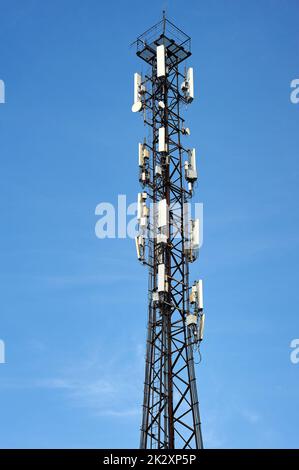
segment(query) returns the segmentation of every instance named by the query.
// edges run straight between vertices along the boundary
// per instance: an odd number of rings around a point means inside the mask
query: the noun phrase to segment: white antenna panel
[[[196,175],[197,177],[196,164],[196,152],[194,147],[191,151],[190,158],[190,162],[192,169]]]
[[[197,288],[198,306],[199,310],[203,310],[203,284],[202,280],[199,280],[197,283]]]
[[[134,73],[134,104],[140,101],[139,90],[140,92],[141,83],[142,79],[140,74],[136,73]]]
[[[199,331],[199,340],[201,341],[203,340],[204,330],[205,318],[205,314],[202,314],[200,318]]]
[[[191,66],[189,69],[188,67],[187,73],[188,91],[188,97],[191,102],[194,98],[194,82],[193,73],[193,69]]]
[[[136,73],[134,75],[134,103],[132,106],[132,112],[137,112],[141,111],[142,107],[142,104],[140,96],[141,92],[145,91],[144,90],[144,88],[141,84],[142,82],[142,78],[140,74]]]
[[[135,237],[136,250],[137,258],[140,259],[141,257],[140,253],[140,249],[138,237],[139,236]]]
[[[167,145],[165,141],[165,129],[166,128],[163,127],[159,128],[159,140],[158,151],[161,152],[167,152]]]
[[[144,165],[143,150],[143,145],[144,144],[140,143],[138,145],[138,155],[139,167],[142,167]]]
[[[158,267],[158,292],[165,292],[165,265],[163,264],[159,264]]]
[[[196,160],[196,154],[195,149],[193,149],[188,151],[188,167],[186,164],[185,168],[186,176],[187,181],[192,183],[193,182],[197,180]]]
[[[196,220],[192,221],[192,250],[196,251],[199,250],[200,244],[200,228],[199,219],[194,219]]]
[[[139,222],[142,216],[142,206],[143,202],[142,197],[142,193],[138,193],[137,208],[137,218]]]
[[[148,159],[149,157],[149,152],[147,148],[146,148],[144,144],[140,143],[138,145],[138,157],[139,167],[143,167],[145,163],[145,159]]]
[[[166,75],[165,58],[165,47],[164,45],[160,45],[158,46],[157,47],[157,53],[156,51],[157,59],[157,77],[162,77]]]
[[[137,257],[140,260],[142,260],[144,256],[144,243],[145,241],[143,237],[139,235],[135,238],[136,249]]]
[[[168,222],[168,208],[166,199],[164,199],[158,202],[158,226],[159,228],[167,226]]]

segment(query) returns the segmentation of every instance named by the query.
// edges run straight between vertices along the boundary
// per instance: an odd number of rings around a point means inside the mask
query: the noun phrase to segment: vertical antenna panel
[[[165,290],[165,264],[159,264],[158,267],[158,292],[164,292]]]
[[[138,193],[137,206],[137,220],[140,221],[142,216],[142,193]]]
[[[166,199],[164,199],[158,202],[158,226],[159,228],[167,226],[168,220],[168,210],[167,203]]]
[[[204,330],[205,318],[205,314],[202,314],[200,318],[199,331],[199,340],[202,341],[203,339]]]
[[[190,101],[194,99],[194,82],[193,73],[193,69],[191,66],[189,69],[188,67],[187,73],[188,91],[188,93]]]
[[[196,167],[196,151],[194,147],[191,151],[190,161],[193,172],[197,174]]]
[[[201,311],[203,308],[203,282],[204,281],[200,280],[198,282],[198,307]]]
[[[200,240],[200,224],[199,219],[195,219],[193,222],[192,227],[192,250],[196,251],[199,250]]]
[[[160,45],[158,46],[157,47],[157,53],[156,51],[157,59],[157,77],[164,77],[166,73],[165,60],[165,47],[164,45]]]
[[[142,167],[144,164],[144,159],[143,144],[139,143],[138,146],[138,155],[139,167]]]
[[[137,73],[134,73],[134,104],[140,101],[139,90],[140,92],[141,80],[141,75]]]
[[[159,130],[159,143],[158,148],[159,152],[167,152],[167,145],[165,139],[165,127],[160,127]]]

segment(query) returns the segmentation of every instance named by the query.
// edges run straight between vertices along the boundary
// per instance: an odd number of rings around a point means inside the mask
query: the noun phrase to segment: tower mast
[[[139,145],[139,179],[143,190],[138,195],[138,214],[139,232],[136,238],[136,247],[138,259],[149,268],[149,299],[143,410],[141,430],[140,448],[162,449],[189,448],[199,449],[203,447],[193,354],[202,339],[204,322],[202,288],[202,281],[196,281],[193,286],[189,287],[189,264],[197,258],[200,244],[199,221],[190,219],[188,210],[197,176],[195,150],[184,146],[190,133],[181,114],[182,105],[190,104],[194,97],[193,68],[180,70],[182,63],[191,56],[191,39],[166,18],[163,11],[163,19],[136,39],[137,56],[147,63],[148,69],[144,76],[138,73],[134,74],[134,101],[132,111],[141,113],[149,135]]]

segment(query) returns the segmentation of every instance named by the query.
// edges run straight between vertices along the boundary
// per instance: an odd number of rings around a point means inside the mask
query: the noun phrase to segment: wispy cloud
[[[34,282],[52,288],[67,288],[80,287],[97,286],[105,284],[112,284],[117,282],[128,283],[136,282],[140,281],[140,276],[132,275],[125,272],[121,273],[109,273],[106,271],[105,273],[97,275],[76,275],[68,274],[60,275],[38,276],[32,276]],[[26,280],[28,281],[28,276],[26,276]]]
[[[98,414],[101,416],[121,417],[125,417],[136,416],[140,415],[140,407],[134,407],[136,408],[132,408],[120,410],[116,410],[110,409],[102,411]]]
[[[256,424],[260,422],[261,421],[261,417],[260,414],[253,410],[245,409],[241,409],[240,412],[241,416],[249,423],[252,424]]]
[[[122,396],[127,393],[124,381],[113,382],[112,377],[109,379],[99,379],[93,376],[86,378],[76,379],[69,377],[62,377],[55,377],[35,380],[32,385],[38,388],[52,390],[56,393],[61,393],[63,398],[65,398],[70,406],[85,408],[97,416],[119,416],[132,414],[131,409],[128,414],[128,409],[118,409],[119,405],[118,394]],[[116,408],[107,409],[107,405],[111,406],[111,403],[115,404]]]
[[[68,406],[78,408],[85,408],[87,412],[95,416],[117,418],[138,416],[141,412],[141,406],[143,367],[141,359],[143,355],[143,348],[138,344],[132,349],[126,352],[128,358],[124,361],[124,352],[116,351],[107,359],[99,350],[88,355],[82,361],[69,365],[65,364],[57,373],[52,376],[2,380],[0,386],[10,389],[40,389],[56,394],[61,400],[65,400]]]

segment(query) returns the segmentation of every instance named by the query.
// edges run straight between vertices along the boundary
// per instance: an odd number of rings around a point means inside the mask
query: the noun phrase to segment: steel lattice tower
[[[136,39],[137,56],[147,63],[147,74],[134,74],[134,103],[131,111],[142,113],[148,134],[139,147],[139,167],[142,192],[138,196],[138,211],[139,233],[136,239],[137,258],[149,268],[149,308],[143,410],[140,447],[161,449],[188,448],[199,449],[203,447],[193,356],[194,348],[198,346],[202,337],[203,323],[202,284],[199,280],[190,288],[189,283],[189,263],[196,259],[199,246],[199,220],[190,220],[186,206],[192,195],[197,175],[194,149],[185,149],[183,142],[190,133],[181,114],[181,108],[193,101],[193,68],[180,70],[181,63],[191,56],[191,39],[170,22],[164,15],[162,20]]]

